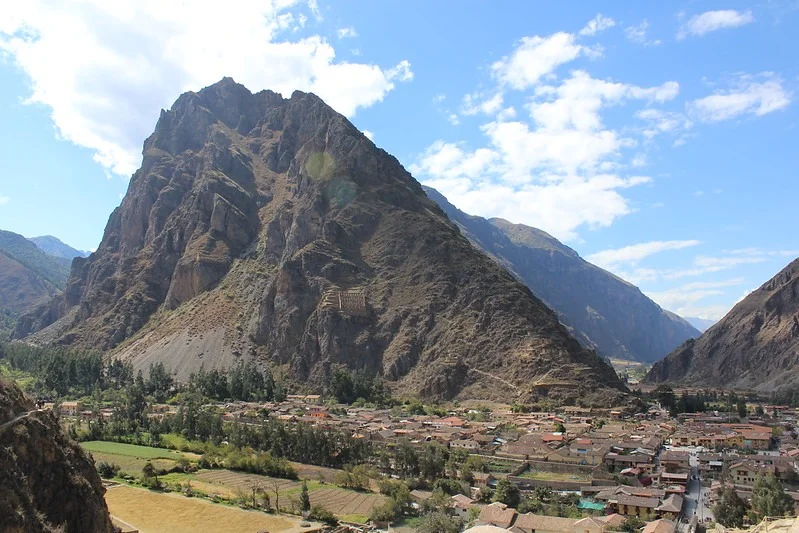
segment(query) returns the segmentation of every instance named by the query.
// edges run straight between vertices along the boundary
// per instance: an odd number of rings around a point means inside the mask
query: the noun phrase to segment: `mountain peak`
[[[477,397],[515,400],[549,396],[563,401],[578,398],[605,403],[620,399],[623,387],[610,366],[575,341],[550,310],[496,263],[472,247],[397,160],[376,147],[348,121],[313,94],[296,92],[287,100],[267,90],[254,94],[232,80],[226,79],[197,93],[185,94],[160,118],[120,208],[111,217],[98,251],[74,269],[64,296],[47,308],[21,318],[15,336],[33,335],[31,340],[99,347],[132,362],[137,370],[160,360],[182,380],[200,368],[225,368],[243,359],[279,366],[301,387],[322,389],[339,366],[381,375],[398,393],[434,397]]]

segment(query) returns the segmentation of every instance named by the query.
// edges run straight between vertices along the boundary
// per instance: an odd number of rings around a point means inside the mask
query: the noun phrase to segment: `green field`
[[[168,470],[177,465],[177,461],[184,457],[190,460],[196,460],[198,456],[166,449],[103,441],[88,441],[80,444],[84,449],[92,454],[96,462],[104,461],[118,465],[122,472],[134,475],[138,475],[147,462],[151,462],[156,469]]]
[[[519,477],[546,481],[553,481],[584,482],[589,481],[590,477],[583,474],[565,473],[560,473],[540,471],[527,471],[521,474]]]
[[[172,450],[121,443],[101,441],[88,441],[80,444],[86,451],[130,456],[142,458],[155,459],[160,458],[178,460],[184,455],[179,452]]]

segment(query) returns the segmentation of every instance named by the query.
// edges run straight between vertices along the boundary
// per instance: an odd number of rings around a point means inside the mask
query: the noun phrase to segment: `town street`
[[[690,520],[692,516],[696,515],[699,522],[704,523],[707,518],[714,519],[712,511],[707,504],[710,491],[710,487],[702,487],[699,475],[696,451],[691,451],[690,459],[691,471],[685,495],[685,501],[682,515],[685,519]]]

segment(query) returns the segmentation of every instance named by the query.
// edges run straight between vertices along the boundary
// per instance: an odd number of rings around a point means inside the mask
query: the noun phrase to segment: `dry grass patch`
[[[122,485],[108,490],[105,498],[112,515],[138,528],[141,533],[154,533],[168,531],[172,533],[195,533],[199,531],[213,531],[217,533],[233,533],[264,530],[274,533],[297,533],[301,531],[314,531],[318,529],[300,527],[301,520],[283,516],[270,515],[255,511],[248,511],[213,503],[195,498],[188,498],[171,493],[159,493]]]

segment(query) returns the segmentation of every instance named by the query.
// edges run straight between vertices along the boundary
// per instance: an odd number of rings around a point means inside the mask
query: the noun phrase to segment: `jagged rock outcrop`
[[[487,253],[529,287],[535,295],[557,312],[561,320],[585,346],[595,349],[603,355],[646,362],[654,362],[688,339],[699,337],[699,331],[678,316],[661,308],[633,285],[582,259],[576,252],[545,232],[538,229],[497,218],[488,219],[463,213],[435,189],[424,187],[427,193],[460,228],[473,244]]]
[[[93,465],[78,445],[66,438],[52,412],[37,412],[35,407],[15,385],[0,379],[0,531],[11,533],[26,533],[62,531],[66,533],[111,532],[113,528],[104,499],[105,490]]]
[[[122,205],[112,213],[99,248],[87,259],[76,258],[64,296],[20,319],[15,336],[31,336],[32,341],[104,348],[144,369],[152,362],[163,361],[181,380],[200,368],[225,367],[244,357],[279,367],[286,375],[310,388],[323,389],[335,364],[383,375],[399,392],[441,397],[532,398],[546,394],[564,400],[584,397],[605,402],[618,400],[622,387],[613,370],[600,358],[582,348],[557,321],[557,317],[506,271],[472,246],[394,157],[381,150],[315,95],[295,92],[288,100],[267,90],[254,94],[227,78],[203,90],[182,95],[169,111],[163,111],[153,134],[145,142],[142,168],[134,174]]]
[[[774,277],[737,304],[728,314],[696,340],[687,342],[654,365],[645,379],[650,382],[667,382],[679,384],[752,389],[767,392],[779,389],[799,386],[799,259],[792,262]]]

